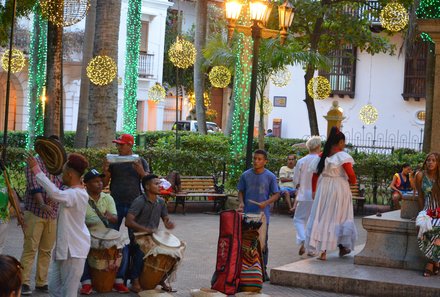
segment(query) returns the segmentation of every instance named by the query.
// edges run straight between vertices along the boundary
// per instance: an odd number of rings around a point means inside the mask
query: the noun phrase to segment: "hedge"
[[[165,175],[172,170],[177,170],[183,175],[215,175],[221,183],[225,165],[235,162],[230,157],[229,149],[230,139],[222,134],[203,135],[190,132],[179,132],[179,149],[175,150],[175,133],[171,131],[144,132],[137,136],[138,144],[134,151],[149,161],[152,171],[159,175]],[[398,171],[401,164],[408,163],[414,167],[423,162],[426,154],[405,150],[396,150],[392,155],[370,154],[351,152],[356,162],[354,168],[357,175],[366,188],[367,193],[377,192],[377,185],[383,190],[391,181],[393,174]],[[24,170],[24,143],[27,136],[22,132],[12,132],[9,137],[8,158],[7,164],[14,186],[19,190],[20,194],[24,194],[25,187]],[[303,142],[303,140],[294,139],[265,138],[265,146],[270,157],[266,167],[277,175],[280,168],[285,164],[287,155],[292,152],[292,144]],[[74,133],[70,132],[66,134],[66,152],[79,152],[88,158],[91,168],[102,169],[102,164],[106,154],[118,152],[114,147],[102,149],[89,148],[75,149],[68,144],[73,144]],[[237,181],[227,177],[227,186],[234,189]],[[299,157],[306,155],[307,151],[303,149],[294,151]],[[257,147],[256,139],[253,146]]]

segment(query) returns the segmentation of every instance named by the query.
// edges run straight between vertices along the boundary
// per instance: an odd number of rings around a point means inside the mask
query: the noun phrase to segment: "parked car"
[[[197,132],[198,130],[198,125],[197,121],[193,120],[188,120],[184,121],[178,121],[176,125],[176,121],[172,126],[172,130],[176,130],[176,126],[178,130],[181,131],[188,131]],[[207,132],[210,133],[221,132],[221,130],[215,122],[206,122],[207,128]]]

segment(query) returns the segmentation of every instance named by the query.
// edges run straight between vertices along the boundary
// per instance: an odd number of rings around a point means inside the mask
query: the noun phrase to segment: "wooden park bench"
[[[356,204],[356,213],[361,213],[362,215],[364,210],[365,196],[365,191],[364,189],[360,189],[358,182],[357,184],[351,185],[350,184],[350,188],[352,195],[353,202],[354,200]]]
[[[181,204],[183,209],[183,213],[185,213],[185,202],[213,202],[214,206],[213,210],[217,212],[223,209],[227,198],[227,195],[223,193],[223,187],[217,186],[215,176],[180,176],[181,184],[181,190],[175,194],[175,205],[174,212],[176,212],[178,204]],[[205,200],[192,200],[197,197],[205,198]]]

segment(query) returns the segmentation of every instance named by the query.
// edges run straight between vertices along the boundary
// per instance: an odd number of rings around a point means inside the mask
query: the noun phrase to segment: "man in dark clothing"
[[[156,175],[147,175],[142,180],[142,185],[144,188],[145,194],[141,195],[133,201],[132,205],[128,212],[125,223],[128,228],[135,232],[143,232],[152,233],[157,230],[161,219],[167,229],[174,229],[174,223],[169,218],[167,208],[164,200],[158,196],[160,193],[160,186],[161,182]],[[139,281],[139,277],[143,267],[144,261],[144,255],[140,249],[138,243],[135,246],[135,253],[133,261],[132,282],[131,290],[138,293],[141,289]],[[168,291],[172,289],[165,284],[165,279],[163,279],[160,284],[162,285],[162,289]]]

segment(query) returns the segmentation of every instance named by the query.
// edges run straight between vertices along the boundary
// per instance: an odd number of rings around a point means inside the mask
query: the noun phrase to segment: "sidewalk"
[[[196,213],[189,213],[185,215],[179,214],[171,214],[171,218],[176,224],[176,228],[171,232],[176,236],[187,243],[187,247],[184,260],[177,273],[177,280],[172,285],[178,292],[172,295],[190,297],[189,290],[204,287],[210,287],[210,280],[215,268],[218,233],[219,216]],[[276,214],[271,217],[269,233],[269,269],[303,259],[298,255],[298,248],[295,243],[295,231],[290,216]],[[315,297],[322,296],[326,297],[351,296],[332,293],[289,287],[276,286],[266,282],[263,287],[263,293],[276,297],[290,296],[295,297]],[[20,259],[22,250],[23,238],[22,231],[16,226],[15,221],[9,224],[8,236],[4,253],[12,255]],[[361,218],[357,217],[356,222],[359,234],[358,245],[366,242],[366,232],[361,225]],[[91,296],[121,296],[117,293],[106,293],[104,294],[94,294]],[[31,296],[45,297],[49,295],[35,293]],[[124,296],[137,296],[131,293]],[[35,271],[30,279],[33,280]],[[35,285],[32,280],[31,288]],[[330,265],[328,262],[322,265]]]

